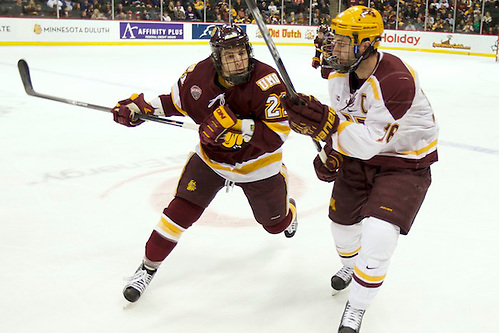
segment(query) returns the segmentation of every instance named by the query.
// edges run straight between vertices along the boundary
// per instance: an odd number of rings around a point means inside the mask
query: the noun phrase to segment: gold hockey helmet
[[[346,36],[350,37],[354,46],[360,45],[366,38],[371,42],[373,47],[377,48],[379,44],[379,41],[384,30],[383,20],[379,12],[376,9],[358,5],[360,6],[353,6],[339,14],[332,20],[331,29],[334,34]]]

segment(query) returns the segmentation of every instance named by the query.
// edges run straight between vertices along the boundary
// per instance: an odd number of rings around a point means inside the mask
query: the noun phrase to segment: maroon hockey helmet
[[[317,27],[317,34],[320,33],[322,33],[324,36],[328,31],[329,33],[330,29],[329,25],[325,24],[322,24]]]
[[[248,81],[254,66],[254,62],[252,48],[247,34],[240,26],[233,24],[223,24],[225,25],[216,26],[213,30],[210,40],[210,44],[212,52],[211,56],[215,67],[219,75],[223,77],[227,81],[236,85],[244,83]],[[222,69],[222,50],[240,47],[240,46],[244,46],[248,55],[248,68],[239,73],[224,73]]]

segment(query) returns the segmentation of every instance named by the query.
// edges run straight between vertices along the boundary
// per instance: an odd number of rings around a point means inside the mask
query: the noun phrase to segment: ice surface
[[[331,185],[317,181],[311,163],[316,153],[309,139],[292,133],[285,147],[285,162],[289,171],[290,189],[298,204],[300,226],[294,239],[268,234],[254,221],[243,193],[236,187],[232,193],[221,192],[199,222],[185,233],[172,255],[167,259],[140,301],[128,306],[122,295],[123,278],[132,274],[142,258],[145,243],[164,206],[170,201],[186,157],[198,140],[194,131],[149,122],[132,130],[114,123],[110,114],[30,97],[25,94],[15,64],[22,57],[30,64],[35,90],[44,93],[109,106],[137,91],[146,93],[146,100],[167,92],[186,67],[208,55],[208,45],[178,46],[2,47],[0,90],[0,256],[2,296],[0,300],[0,332],[169,332],[180,333],[203,332],[267,332],[272,333],[335,332],[347,297],[347,292],[331,298],[329,279],[340,266],[332,241],[327,214]],[[439,162],[433,166],[433,183],[410,234],[401,238],[383,287],[364,318],[362,333],[419,332],[498,332],[499,221],[497,216],[499,145],[497,125],[499,93],[499,64],[488,58],[397,51],[399,55],[419,72],[424,90],[433,105],[440,128]],[[326,83],[310,65],[313,47],[279,46],[279,50],[297,90],[328,101]],[[266,63],[274,64],[265,46],[256,45],[255,56]]]

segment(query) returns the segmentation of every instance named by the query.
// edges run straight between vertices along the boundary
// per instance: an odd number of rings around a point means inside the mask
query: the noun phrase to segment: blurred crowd
[[[333,0],[288,0],[266,1],[257,0],[258,5],[267,24],[283,24],[312,25],[329,24],[336,13],[350,6],[361,4],[376,8],[383,16],[386,29],[493,34],[499,34],[499,0]],[[39,16],[80,19],[99,19],[132,20],[219,22],[252,23],[253,19],[244,0],[164,0],[130,0],[111,0],[0,0],[0,16],[16,17],[25,16]]]

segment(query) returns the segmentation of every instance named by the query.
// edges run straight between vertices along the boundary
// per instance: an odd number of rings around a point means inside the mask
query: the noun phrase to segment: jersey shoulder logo
[[[195,68],[197,64],[198,63],[190,65],[182,75],[180,78],[180,82],[183,87],[184,82],[187,77],[188,74],[192,72]]]
[[[263,91],[265,91],[276,85],[280,84],[281,82],[278,77],[276,73],[271,73],[256,81],[256,83],[260,88]]]
[[[190,90],[192,98],[197,101],[200,97],[202,93],[202,89],[198,86],[197,85],[193,85]]]

